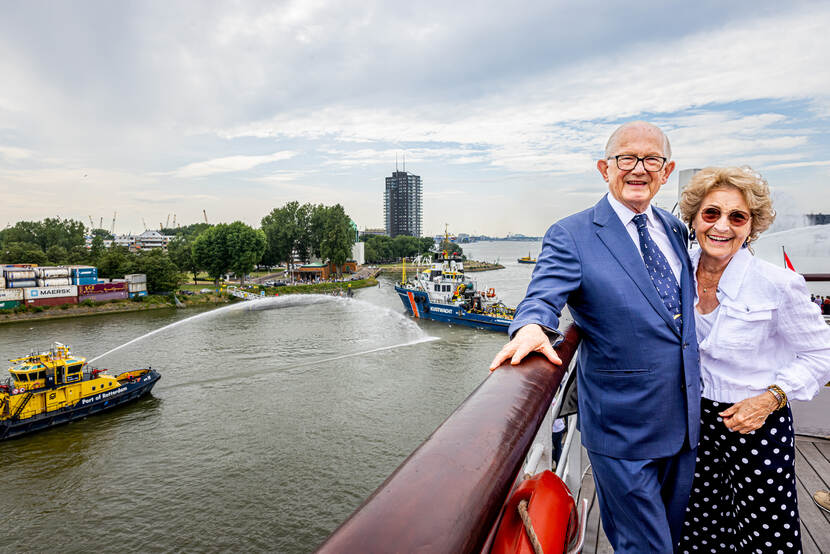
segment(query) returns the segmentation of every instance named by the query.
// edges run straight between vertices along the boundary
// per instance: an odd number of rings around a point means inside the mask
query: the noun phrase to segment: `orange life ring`
[[[518,511],[518,506],[521,500],[528,500],[527,508],[535,532],[542,546],[544,552],[564,552],[578,530],[577,516],[575,503],[564,483],[554,473],[546,470],[522,482],[508,499],[491,550],[492,554],[505,554],[512,553],[533,554],[534,550],[528,538]]]
[[[494,297],[495,297],[495,292],[494,288],[490,288],[487,292],[487,296],[491,298]]]

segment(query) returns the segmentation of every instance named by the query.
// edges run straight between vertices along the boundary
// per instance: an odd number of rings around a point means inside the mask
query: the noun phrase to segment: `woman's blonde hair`
[[[768,184],[761,175],[748,166],[741,167],[710,167],[703,169],[696,173],[681,195],[679,206],[682,220],[686,222],[690,228],[699,210],[704,199],[712,190],[721,189],[734,189],[740,192],[750,210],[751,218],[751,231],[747,241],[752,242],[773,223],[775,216]]]

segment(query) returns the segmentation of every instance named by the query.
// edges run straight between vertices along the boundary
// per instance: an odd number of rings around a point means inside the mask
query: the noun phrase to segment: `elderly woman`
[[[755,258],[748,247],[775,219],[768,187],[762,177],[748,168],[708,168],[698,172],[683,193],[679,208],[701,248],[690,253],[697,284],[696,319],[702,378],[701,432],[694,482],[686,516],[680,550],[686,552],[801,552],[801,545],[795,483],[793,425],[788,399],[810,400],[830,375],[830,333],[799,274]]]

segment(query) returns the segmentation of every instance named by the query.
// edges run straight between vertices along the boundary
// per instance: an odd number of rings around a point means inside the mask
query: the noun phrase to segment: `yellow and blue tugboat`
[[[127,403],[149,393],[161,375],[151,368],[128,371],[114,377],[101,370],[89,368],[84,358],[72,355],[69,347],[55,342],[50,350],[11,360],[10,377],[4,384],[0,384],[0,440],[15,437],[94,414]]]

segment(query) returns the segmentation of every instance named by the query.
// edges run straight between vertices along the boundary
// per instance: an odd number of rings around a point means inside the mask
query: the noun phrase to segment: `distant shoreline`
[[[0,324],[33,321],[61,319],[120,313],[127,313],[161,309],[178,309],[171,295],[160,296],[152,295],[139,302],[127,300],[97,304],[91,306],[79,304],[69,304],[62,306],[51,306],[38,312],[26,311],[16,312],[9,310],[5,313],[0,313]],[[377,280],[371,277],[351,282],[344,281],[265,288],[267,296],[298,294],[323,294],[344,291],[350,287],[354,289],[377,285]],[[195,307],[214,306],[243,301],[225,293],[208,293],[189,296],[182,294],[175,295],[186,309]],[[210,288],[206,284],[203,288]]]
[[[503,269],[506,267],[500,264],[484,262],[472,260],[467,260],[463,262],[464,267],[464,271],[468,273]],[[380,273],[385,274],[401,274],[404,268],[403,264],[388,264],[379,266]],[[405,267],[407,271],[416,271],[423,267],[425,267],[407,263]]]

